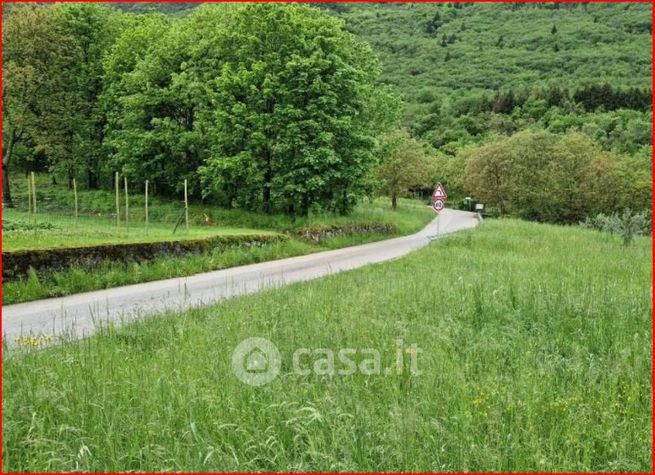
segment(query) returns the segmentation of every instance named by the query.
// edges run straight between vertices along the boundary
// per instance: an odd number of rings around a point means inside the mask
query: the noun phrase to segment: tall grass
[[[3,469],[7,471],[87,470],[92,471],[279,471],[651,471],[651,242],[641,237],[625,248],[615,239],[592,231],[502,220],[484,223],[476,230],[451,236],[405,258],[279,289],[233,299],[213,307],[157,317],[116,329],[106,328],[93,338],[41,350],[3,351]],[[396,339],[418,344],[420,375],[299,375],[291,371],[290,357],[297,348],[376,348],[382,351],[387,364]],[[267,386],[250,387],[237,380],[231,370],[231,352],[241,340],[257,335],[277,344],[283,359],[281,375]]]

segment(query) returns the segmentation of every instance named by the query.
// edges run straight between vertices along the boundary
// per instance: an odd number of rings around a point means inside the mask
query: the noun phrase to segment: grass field
[[[219,235],[255,234],[270,233],[266,231],[225,227],[203,226],[194,226],[186,230],[183,222],[174,234],[172,224],[151,223],[146,231],[145,225],[117,226],[115,222],[106,219],[83,216],[79,218],[50,214],[38,216],[35,221],[34,216],[22,211],[3,210],[3,220],[18,224],[23,229],[4,230],[2,246],[4,251],[86,246],[120,243],[134,243],[196,239]]]
[[[182,314],[168,314],[114,330],[106,329],[91,339],[45,349],[3,352],[3,470],[8,471],[169,471],[651,471],[651,241],[642,237],[626,248],[616,238],[592,231],[503,220],[483,223],[477,230],[456,234],[402,259],[313,281],[226,301],[219,305]],[[371,348],[381,350],[383,367],[392,363],[397,339],[422,348],[417,362],[422,375],[302,374],[292,371],[291,356],[297,348]],[[282,356],[281,374],[266,386],[252,387],[237,380],[231,369],[232,351],[244,338],[265,337],[276,345]]]
[[[337,225],[366,222],[379,222],[395,224],[399,234],[409,234],[422,228],[435,215],[423,202],[415,200],[400,200],[399,212],[392,211],[388,198],[379,198],[371,201],[365,200],[349,214],[345,216],[329,213],[314,212],[304,217],[258,213],[234,209],[219,208],[208,203],[204,204],[189,202],[189,222],[194,225],[209,225],[224,228],[239,228],[280,231],[288,231],[301,228],[320,225]],[[40,220],[48,221],[50,215],[74,217],[74,193],[63,184],[52,185],[50,177],[45,175],[37,175],[37,200]],[[115,223],[115,193],[103,190],[79,190],[79,210],[82,215],[104,220],[109,223]],[[171,230],[183,211],[183,202],[150,196],[149,201],[149,218],[152,223],[163,223],[169,225]],[[145,202],[143,194],[130,193],[129,221],[134,227],[143,226]],[[12,177],[12,192],[17,211],[27,211],[28,207],[26,180]],[[124,195],[121,190],[120,199],[121,221],[124,221]]]

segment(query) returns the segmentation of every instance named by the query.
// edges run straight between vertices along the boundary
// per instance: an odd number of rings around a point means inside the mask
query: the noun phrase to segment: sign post
[[[433,210],[437,213],[437,239],[439,236],[439,226],[440,222],[439,217],[440,212],[445,208],[445,203],[447,195],[443,186],[441,182],[438,182],[433,192],[432,197],[432,206]]]

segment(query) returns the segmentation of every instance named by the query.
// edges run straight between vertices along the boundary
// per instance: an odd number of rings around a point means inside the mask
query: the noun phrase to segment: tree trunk
[[[339,208],[339,214],[342,215],[347,215],[349,210],[348,207],[348,198],[347,189],[345,186],[342,193],[341,202]]]
[[[14,206],[10,191],[9,175],[7,166],[3,159],[2,169],[2,173],[3,177],[2,181],[3,191],[2,195],[3,203],[3,208],[14,208]]]
[[[87,171],[87,180],[88,188],[92,190],[94,190],[98,189],[98,177],[94,170],[90,167],[89,167]]]
[[[266,183],[265,183],[263,187],[263,212],[267,214],[271,214],[272,210],[271,203],[271,191],[270,184]]]
[[[397,195],[396,193],[392,193],[391,199],[392,209],[395,210],[397,209]]]
[[[303,194],[301,201],[301,204],[300,215],[304,217],[308,216],[309,210],[309,200],[307,194]]]
[[[263,196],[263,212],[270,215],[272,211],[271,198],[272,169],[270,151],[267,151],[266,158],[266,167],[264,175]]]
[[[14,129],[10,134],[6,150],[2,160],[3,192],[3,208],[14,208],[14,204],[11,195],[9,177],[9,164],[12,156],[15,143],[16,133]]]

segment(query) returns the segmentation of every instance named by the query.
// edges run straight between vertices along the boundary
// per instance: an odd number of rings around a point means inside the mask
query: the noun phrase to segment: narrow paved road
[[[334,273],[396,258],[427,245],[437,234],[437,220],[435,219],[418,233],[398,238],[302,256],[237,267],[180,278],[175,278],[19,304],[2,306],[2,331],[5,342],[12,347],[16,338],[22,335],[65,335],[72,338],[80,338],[92,334],[99,322],[110,320],[120,323],[172,309],[177,310],[210,304],[222,299],[299,281],[309,280]],[[447,209],[440,214],[438,227],[440,236],[464,229],[473,228],[478,221],[475,213]]]

